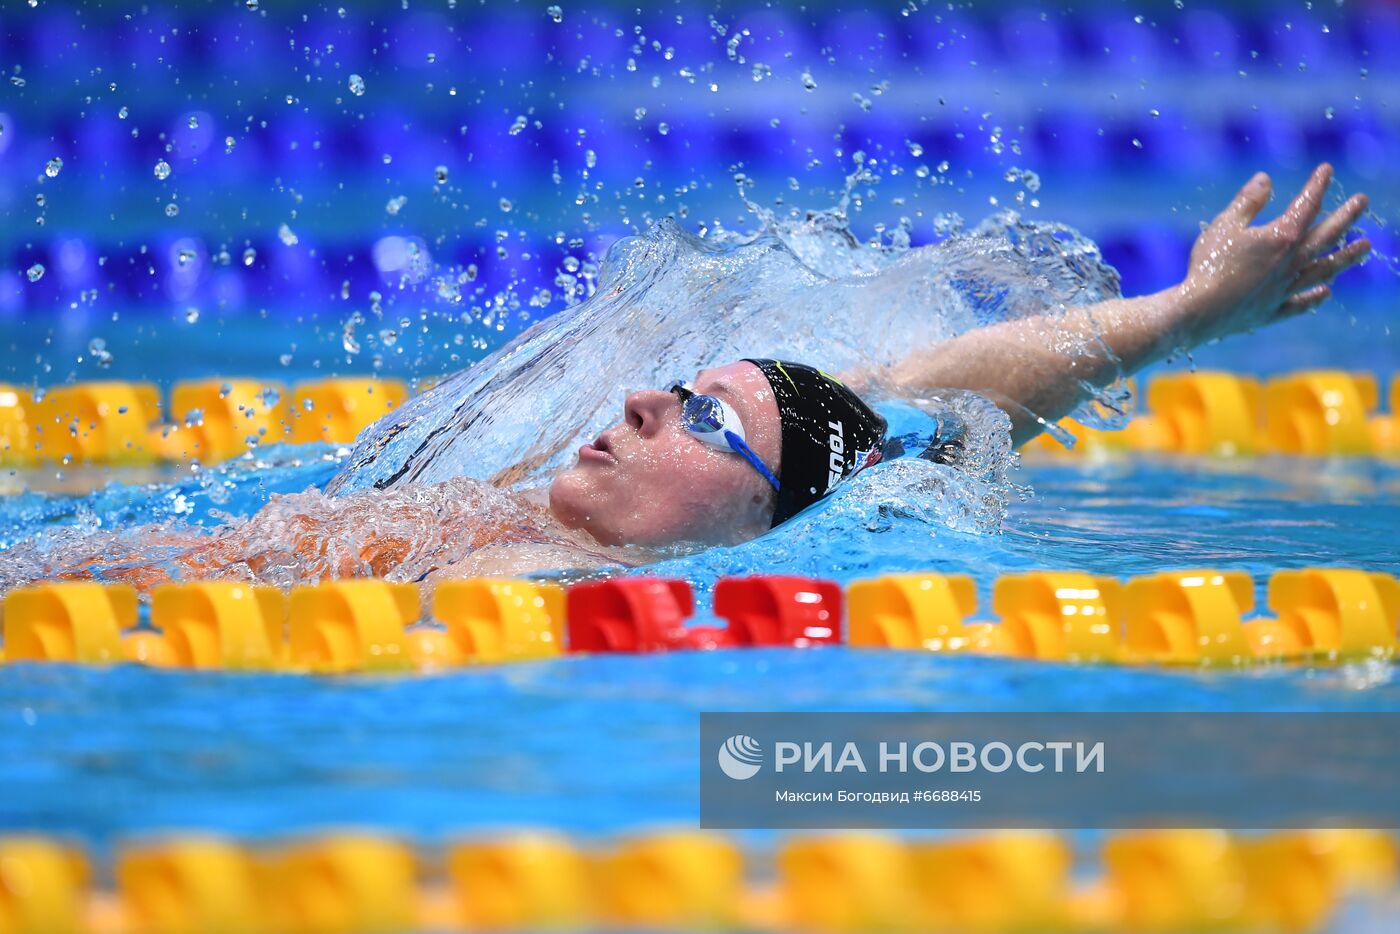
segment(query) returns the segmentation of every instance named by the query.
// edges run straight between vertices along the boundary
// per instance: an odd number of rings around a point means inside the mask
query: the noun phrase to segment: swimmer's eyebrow
[[[703,391],[708,394],[724,396],[733,405],[741,395],[729,381],[722,379],[717,379],[707,383],[707,388]],[[695,387],[698,392],[703,381],[701,376],[704,371],[700,371],[696,375]]]

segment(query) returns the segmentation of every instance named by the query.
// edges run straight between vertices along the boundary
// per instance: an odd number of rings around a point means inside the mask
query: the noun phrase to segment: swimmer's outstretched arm
[[[899,394],[912,395],[940,388],[970,389],[988,396],[1011,415],[1013,443],[1020,445],[1038,434],[1046,423],[1066,416],[1088,395],[1085,386],[1101,387],[1173,354],[1235,333],[1246,332],[1315,308],[1331,296],[1330,280],[1368,255],[1370,242],[1361,238],[1334,250],[1368,204],[1365,194],[1356,194],[1314,226],[1332,175],[1331,165],[1321,164],[1281,217],[1267,225],[1249,226],[1271,197],[1271,180],[1262,172],[1253,177],[1195,241],[1184,281],[1155,295],[1116,300],[987,326],[915,353],[875,378]]]

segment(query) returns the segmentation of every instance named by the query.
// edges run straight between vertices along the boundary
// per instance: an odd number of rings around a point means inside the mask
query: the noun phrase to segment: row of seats
[[[410,388],[401,380],[345,377],[303,383],[290,392],[280,383],[250,379],[202,380],[176,383],[165,407],[155,384],[113,381],[76,383],[49,388],[39,399],[22,387],[0,383],[0,466],[83,463],[111,465],[148,464],[159,460],[210,463],[238,456],[259,444],[320,442],[349,443],[365,427],[405,401]],[[1052,434],[1043,435],[1025,448],[1031,458],[1136,451],[1222,456],[1273,454],[1320,456],[1392,456],[1400,453],[1400,375],[1390,382],[1389,414],[1378,414],[1379,388],[1375,375],[1342,371],[1303,371],[1266,380],[1218,371],[1158,375],[1147,384],[1147,413],[1138,416],[1122,431],[1097,431],[1067,421],[1060,427],[1077,441],[1067,449]],[[426,379],[415,383],[420,392],[435,383]]]
[[[1273,454],[1316,456],[1394,456],[1400,453],[1400,374],[1391,379],[1388,414],[1378,414],[1379,384],[1374,374],[1333,370],[1295,372],[1266,380],[1226,372],[1202,371],[1159,375],[1147,383],[1147,413],[1138,415],[1121,431],[1095,430],[1066,419],[1060,426],[1074,441],[1069,447],[1047,432],[1024,448],[1031,459],[1095,456],[1132,451],[1228,457]]]
[[[1328,923],[1344,899],[1392,899],[1397,877],[1397,841],[1392,833],[1362,830],[1294,831],[1244,835],[1214,830],[1164,830],[1107,835],[1088,865],[1077,866],[1070,840],[1059,834],[1030,831],[908,838],[872,833],[791,836],[768,852],[749,852],[729,836],[695,831],[650,832],[585,846],[555,832],[536,830],[465,839],[424,851],[398,837],[368,832],[339,832],[252,846],[218,835],[159,835],[118,846],[111,876],[95,885],[92,863],[82,848],[45,836],[0,836],[0,930],[10,934],[190,934],[261,934],[564,929],[883,931],[935,930],[984,934],[1018,931],[1314,931]]]
[[[586,248],[563,249],[556,241],[511,239],[508,260],[498,260],[495,234],[464,234],[450,243],[432,246],[413,235],[367,242],[325,241],[303,228],[298,246],[290,249],[275,239],[260,238],[207,243],[198,235],[160,236],[146,250],[64,236],[32,240],[0,261],[0,315],[48,310],[89,290],[102,293],[101,305],[80,304],[64,314],[74,315],[115,302],[135,305],[131,313],[169,315],[171,303],[245,306],[266,303],[281,311],[293,306],[303,312],[308,301],[327,309],[327,296],[346,293],[361,300],[375,290],[390,296],[403,285],[402,246],[411,243],[439,274],[451,279],[454,271],[473,267],[475,277],[459,285],[463,308],[488,304],[483,297],[510,290],[527,297],[535,286],[551,289],[556,300],[541,313],[558,309],[563,289],[557,280],[566,265],[576,266],[571,278],[593,269],[586,256],[604,254],[607,239],[591,235]],[[1195,236],[1192,230],[1146,224],[1102,234],[1097,240],[1104,260],[1118,270],[1126,290],[1139,294],[1180,280]],[[1367,289],[1389,296],[1395,289],[1395,277],[1385,262],[1375,261],[1349,271],[1335,286],[1340,294]],[[1378,254],[1400,256],[1400,240],[1384,228],[1366,232]],[[912,232],[915,246],[933,241],[932,227],[923,224]],[[436,287],[428,280],[414,294],[426,300]],[[43,276],[32,282],[24,272],[39,264]],[[378,245],[396,244],[384,253],[384,268],[377,262]]]
[[[375,579],[337,580],[283,590],[228,581],[162,584],[153,589],[147,624],[138,625],[138,596],[130,585],[71,580],[15,589],[5,596],[0,624],[4,636],[2,661],[106,664],[129,661],[162,667],[326,673],[412,671],[551,658],[566,653],[641,653],[769,647],[809,648],[844,644],[857,648],[977,654],[1048,661],[1236,667],[1259,662],[1388,659],[1395,653],[1400,611],[1400,583],[1390,574],[1337,568],[1276,571],[1266,585],[1269,616],[1254,615],[1255,584],[1246,571],[1174,570],[1126,580],[1078,572],[1040,571],[999,577],[992,586],[993,621],[977,617],[976,583],[969,576],[928,573],[892,574],[840,586],[832,581],[775,575],[720,578],[713,591],[713,615],[725,625],[693,625],[695,594],[684,580],[632,576],[561,588],[551,583],[492,578],[446,581],[433,588]]]
[[[265,127],[221,120],[207,112],[143,113],[140,137],[132,137],[132,122],[101,110],[80,119],[0,113],[0,165],[31,175],[57,155],[66,164],[48,195],[55,198],[85,175],[95,195],[115,172],[152,191],[200,193],[202,183],[226,186],[255,183],[278,173],[306,170],[342,178],[359,170],[395,179],[427,198],[437,165],[461,168],[506,185],[547,179],[556,160],[573,194],[589,149],[597,156],[588,178],[628,187],[650,159],[682,158],[682,166],[720,166],[742,161],[750,175],[770,167],[789,176],[814,153],[825,159],[833,149],[859,150],[912,171],[948,160],[956,171],[995,170],[1002,160],[991,153],[986,121],[957,115],[926,115],[893,102],[843,120],[840,134],[811,121],[791,119],[774,128],[769,113],[712,115],[677,102],[658,108],[649,120],[595,118],[585,121],[586,139],[575,122],[552,121],[516,134],[499,106],[478,113],[414,114],[374,107],[342,115],[313,113],[280,116]],[[1365,104],[1323,113],[1293,113],[1276,104],[1206,116],[1185,113],[1169,106],[1107,113],[1058,105],[1009,118],[1005,138],[1017,140],[1015,163],[1054,170],[1056,180],[1082,180],[1106,169],[1159,170],[1169,178],[1196,177],[1231,160],[1270,165],[1276,170],[1302,169],[1323,158],[1345,161],[1349,155],[1384,165],[1383,155],[1400,137],[1388,115]],[[161,158],[173,168],[163,186],[149,176]],[[672,183],[685,180],[663,170],[650,176]],[[912,157],[905,140],[920,144],[925,155]],[[146,135],[169,140],[158,145]]]
[[[404,286],[411,248],[435,274],[455,283],[463,308],[488,304],[483,297],[514,288],[528,298],[532,286],[559,289],[554,282],[566,260],[559,244],[533,238],[527,243],[511,240],[509,260],[498,260],[495,234],[464,235],[452,243],[432,246],[412,234],[371,237],[368,241],[325,243],[303,228],[298,234],[300,246],[289,248],[273,237],[207,243],[197,235],[160,236],[145,249],[91,241],[68,235],[33,241],[8,257],[8,269],[0,268],[0,314],[25,310],[48,311],[88,290],[102,296],[99,305],[81,304],[65,313],[79,314],[91,308],[107,308],[109,302],[137,305],[130,312],[170,314],[172,302],[182,312],[187,305],[216,304],[237,309],[264,303],[305,312],[308,303],[340,317],[349,310],[329,297],[345,292],[362,302],[374,290],[390,296]],[[437,291],[435,280],[424,282],[413,298],[427,300]],[[461,273],[473,266],[473,277],[461,282]],[[43,273],[36,281],[30,272],[37,264]],[[605,252],[603,243],[593,240],[598,255]],[[575,275],[587,260],[578,256]]]
[[[1042,8],[993,5],[980,17],[976,7],[900,13],[895,5],[802,17],[779,9],[756,9],[723,17],[724,35],[709,25],[710,8],[688,4],[648,14],[628,9],[589,11],[564,8],[557,23],[542,8],[483,9],[459,3],[454,11],[415,11],[386,16],[375,8],[343,7],[344,17],[327,10],[307,17],[211,8],[212,14],[174,9],[107,22],[48,7],[7,19],[0,48],[27,71],[77,69],[116,44],[136,63],[159,62],[185,72],[203,67],[221,73],[246,71],[250,52],[273,73],[307,68],[310,55],[340,62],[374,62],[427,79],[466,67],[493,73],[531,63],[537,76],[556,70],[572,72],[581,58],[622,58],[638,43],[661,64],[660,50],[670,49],[677,64],[696,68],[710,61],[725,62],[730,37],[740,36],[736,54],[777,68],[791,55],[798,62],[834,61],[842,70],[913,63],[934,71],[956,71],[974,60],[985,67],[1032,67],[1047,71],[1085,67],[1102,72],[1224,70],[1305,63],[1311,73],[1353,73],[1357,59],[1391,65],[1400,43],[1400,16],[1387,4],[1363,3],[1323,15],[1300,11],[1292,19],[1219,5],[1158,11],[1136,22],[1132,11],[1111,5],[1046,16]]]

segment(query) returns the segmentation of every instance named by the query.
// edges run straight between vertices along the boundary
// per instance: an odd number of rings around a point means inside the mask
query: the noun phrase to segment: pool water
[[[440,378],[473,364],[529,326],[590,295],[608,246],[666,216],[710,239],[761,226],[745,198],[777,212],[829,209],[845,192],[856,239],[931,244],[954,226],[1011,206],[1031,220],[1070,223],[1096,242],[1131,296],[1174,282],[1198,229],[1256,169],[1272,171],[1280,197],[1295,189],[1316,160],[1335,162],[1340,194],[1367,190],[1375,208],[1363,225],[1382,255],[1342,280],[1323,310],[1157,368],[1207,367],[1264,376],[1312,367],[1366,370],[1388,386],[1400,371],[1394,153],[1400,136],[1400,13],[1387,3],[1143,5],[909,4],[563,4],[561,24],[539,4],[145,4],[41,4],[0,16],[0,49],[7,67],[0,117],[0,382],[40,388],[72,381],[248,378],[294,383],[338,375]],[[1210,670],[1066,664],[825,647],[577,657],[421,675],[324,677],[22,664],[0,665],[0,830],[70,835],[99,853],[145,832],[191,828],[256,840],[351,824],[430,844],[482,829],[538,825],[595,838],[698,819],[698,714],[703,711],[1400,711],[1395,664],[1384,662]],[[1260,608],[1269,573],[1308,566],[1347,566],[1400,575],[1400,460],[1259,457],[1234,460],[1134,455],[1104,461],[1028,462],[1013,470],[1005,515],[996,531],[949,527],[947,514],[871,510],[874,470],[776,535],[627,572],[683,577],[696,587],[702,624],[718,577],[768,571],[849,581],[902,570],[971,574],[985,618],[997,576],[1045,568],[1123,577],[1191,567],[1250,572]],[[0,590],[19,553],[151,524],[208,529],[253,515],[274,496],[323,487],[350,461],[350,445],[270,446],[214,467],[0,471]],[[1381,918],[1345,916],[1336,930],[1392,931],[1399,904]],[[882,310],[857,305],[854,325]],[[870,176],[852,186],[858,156]]]
[[[0,826],[41,826],[98,841],[152,827],[198,826],[257,836],[331,824],[366,823],[432,840],[469,827],[540,823],[585,833],[697,819],[697,714],[704,710],[1393,710],[1400,706],[1400,687],[1388,662],[1329,667],[1267,666],[1238,671],[1159,670],[832,648],[581,657],[408,677],[308,677],[7,665],[0,682],[0,780],[5,787]],[[1012,506],[1000,535],[958,532],[914,522],[832,538],[825,550],[791,549],[776,536],[663,564],[649,571],[691,579],[704,603],[717,576],[759,569],[851,580],[897,569],[968,573],[979,580],[984,608],[995,576],[1043,567],[1124,576],[1191,566],[1248,570],[1260,584],[1274,569],[1340,564],[1399,574],[1400,464],[1275,458],[1223,461],[1136,457],[1097,465],[1024,467],[1015,478],[1035,492]],[[325,481],[335,469],[335,449],[313,447],[262,452],[274,466],[214,468],[203,479],[136,487],[117,485],[81,497],[23,494],[0,500],[6,536],[79,520],[97,528],[165,518],[210,522],[210,509],[245,515],[273,493]]]

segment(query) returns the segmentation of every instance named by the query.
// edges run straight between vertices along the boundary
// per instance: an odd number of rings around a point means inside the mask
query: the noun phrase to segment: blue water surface
[[[1266,666],[1240,671],[1162,670],[834,648],[580,657],[408,677],[323,677],[154,671],[126,665],[108,669],[22,664],[0,667],[0,828],[43,828],[77,834],[99,843],[143,829],[196,826],[255,836],[321,826],[366,823],[430,839],[485,826],[543,824],[583,833],[697,819],[697,713],[707,710],[1021,710],[1349,711],[1400,709],[1400,688],[1387,662],[1330,667]],[[1400,523],[1400,465],[1263,458],[1236,462],[1143,459],[1093,466],[1026,468],[1018,478],[1036,491],[1029,501],[1013,505],[1003,533],[988,536],[901,525],[882,533],[856,531],[817,557],[803,551],[787,565],[764,565],[766,539],[665,564],[660,570],[692,579],[704,603],[716,575],[743,568],[822,574],[844,581],[883,571],[920,569],[974,574],[988,606],[987,585],[999,574],[1038,568],[1072,568],[1121,577],[1175,567],[1238,568],[1263,578],[1275,569],[1323,564],[1400,572],[1393,536]],[[221,509],[251,511],[272,490],[323,480],[333,469],[327,448],[308,448],[303,466],[239,473]],[[121,486],[78,500],[100,515],[127,520],[171,510],[172,488],[156,485],[142,492]],[[0,501],[10,528],[62,519],[42,510],[76,502],[29,494]],[[208,506],[206,489],[186,482],[184,516],[197,519]]]

